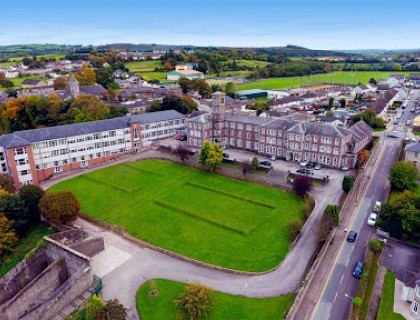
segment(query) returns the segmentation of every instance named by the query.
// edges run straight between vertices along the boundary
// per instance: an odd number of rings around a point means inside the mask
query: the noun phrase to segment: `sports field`
[[[343,71],[331,73],[307,76],[303,77],[273,78],[247,84],[239,85],[237,86],[237,90],[259,89],[266,90],[273,90],[296,87],[313,86],[327,83],[332,84],[343,84],[356,85],[360,82],[364,84],[368,83],[371,78],[378,80],[382,78],[387,78],[390,74],[394,74],[398,72],[369,71],[363,72],[348,72]],[[407,75],[410,73],[404,73]]]
[[[279,319],[284,319],[288,312],[294,301],[295,295],[291,294],[273,298],[249,298],[241,296],[236,296],[219,292],[213,292],[212,296],[213,300],[213,307],[205,319],[210,320],[256,320]],[[152,280],[145,283],[139,290],[137,294],[137,309],[142,319],[147,320],[176,319],[176,308],[173,300],[177,299],[180,294],[184,292],[185,284],[177,282],[165,280]],[[156,297],[151,297],[149,293],[153,290],[157,290],[158,294]]]
[[[204,262],[238,270],[260,272],[276,267],[285,257],[289,249],[287,222],[294,217],[300,217],[300,211],[303,201],[294,195],[287,192],[228,178],[165,161],[155,160],[148,160],[121,164],[89,173],[57,184],[52,190],[73,190],[80,200],[83,212],[96,218],[124,227],[131,235],[158,246]]]

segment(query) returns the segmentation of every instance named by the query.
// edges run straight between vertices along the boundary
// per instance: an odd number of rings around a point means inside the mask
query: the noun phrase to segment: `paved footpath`
[[[277,296],[297,290],[316,249],[317,243],[315,230],[318,222],[326,205],[330,203],[337,204],[340,200],[342,194],[341,187],[341,179],[331,179],[328,185],[323,188],[317,188],[311,193],[316,200],[316,205],[314,210],[304,227],[300,237],[279,267],[271,272],[259,275],[250,275],[236,274],[210,269],[187,262],[139,245],[117,234],[99,227],[82,219],[78,219],[75,224],[84,228],[90,236],[102,236],[105,240],[105,251],[93,257],[92,266],[93,272],[104,280],[103,297],[107,299],[118,298],[128,309],[128,319],[138,319],[135,299],[138,288],[147,280],[157,278],[174,280],[183,282],[188,281],[198,281],[215,290],[233,294],[238,294],[251,297],[270,297]],[[163,154],[156,151],[150,151],[110,163],[110,165],[125,161],[131,161],[144,158],[159,157]],[[92,168],[43,183],[42,187],[46,189],[56,183],[99,168]]]

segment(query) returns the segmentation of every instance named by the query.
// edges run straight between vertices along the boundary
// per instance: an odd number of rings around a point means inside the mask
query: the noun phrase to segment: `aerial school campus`
[[[124,319],[208,319],[219,320],[312,319],[323,320],[368,319],[420,319],[420,189],[419,185],[420,119],[420,55],[417,49],[370,49],[383,43],[381,36],[360,38],[347,33],[351,46],[324,30],[326,45],[304,24],[288,21],[302,30],[292,39],[307,46],[278,46],[261,25],[276,31],[288,26],[277,19],[266,20],[249,31],[249,39],[242,39],[237,26],[249,12],[235,7],[239,16],[223,21],[204,13],[201,41],[191,33],[182,38],[159,34],[172,19],[163,9],[161,25],[145,30],[134,29],[138,35],[123,44],[125,32],[115,25],[115,35],[107,25],[95,30],[95,37],[114,40],[89,41],[84,33],[76,33],[82,44],[14,44],[18,43],[49,42],[48,38],[9,30],[0,37],[0,91],[0,319],[65,319],[69,320]],[[208,33],[210,20],[229,27],[236,36]],[[141,35],[149,33],[162,43],[188,43],[192,45],[149,44]],[[51,36],[65,35],[64,43],[75,43],[69,31],[51,29]],[[314,12],[301,11],[310,26],[310,16],[318,9],[307,3]],[[28,23],[41,31],[38,19],[31,19]],[[53,16],[47,23],[52,26],[58,22]],[[143,4],[157,13],[155,4]],[[235,9],[226,3],[226,11]]]

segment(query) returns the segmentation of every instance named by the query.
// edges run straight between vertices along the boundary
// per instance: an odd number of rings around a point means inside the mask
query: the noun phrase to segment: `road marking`
[[[344,272],[341,278],[340,284],[342,284],[344,277]],[[337,294],[337,293],[336,292],[336,294]]]
[[[335,303],[338,293],[339,292],[336,292],[334,300],[334,304]]]
[[[350,261],[350,257],[349,257],[346,263],[345,267],[347,267]]]
[[[330,268],[330,271],[322,289],[320,296],[312,312],[310,319],[314,320],[320,304],[324,295],[329,282],[330,282],[333,271],[342,252],[346,241],[344,236],[340,249],[334,260],[333,267],[334,268]],[[356,214],[353,214],[352,219],[350,223],[350,229],[353,227],[357,214],[359,211],[362,203],[362,199],[364,199],[369,188],[371,184],[374,179],[367,179],[366,187],[362,195],[361,200],[358,205],[356,209]],[[372,173],[376,173],[377,168],[380,162],[378,159],[381,159],[383,154],[386,148],[385,145],[381,150],[379,154],[371,171]]]

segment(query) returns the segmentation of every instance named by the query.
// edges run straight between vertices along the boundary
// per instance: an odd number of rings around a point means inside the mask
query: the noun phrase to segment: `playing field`
[[[356,85],[360,82],[364,84],[368,83],[371,78],[378,80],[382,78],[387,78],[390,74],[394,74],[398,72],[365,71],[367,72],[336,72],[325,74],[314,75],[302,77],[274,78],[237,86],[237,90],[259,89],[266,90],[275,90],[287,88],[298,87],[311,86],[323,84],[343,84]],[[410,73],[404,73],[407,75]]]
[[[264,271],[275,267],[283,260],[289,249],[287,222],[294,217],[299,217],[302,200],[290,193],[228,178],[165,161],[155,160],[148,160],[121,164],[89,173],[57,184],[51,190],[69,189],[74,191],[80,200],[83,212],[94,217],[123,227],[132,235],[153,244],[195,259],[233,269],[248,271]]]

